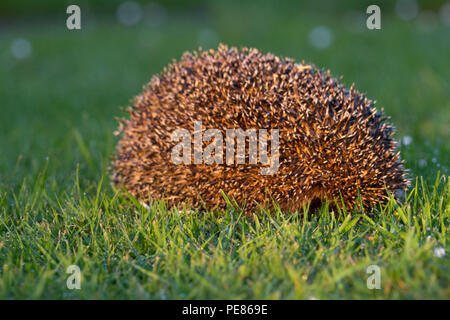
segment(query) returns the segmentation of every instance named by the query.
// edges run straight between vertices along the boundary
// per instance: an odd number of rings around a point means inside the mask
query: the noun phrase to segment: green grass
[[[448,253],[448,230],[450,195],[450,183],[439,178],[431,189],[420,181],[403,204],[398,204],[393,200],[371,213],[340,211],[333,215],[325,204],[315,215],[308,214],[307,207],[301,214],[286,215],[277,210],[270,212],[263,211],[249,220],[232,206],[225,212],[198,213],[187,210],[170,210],[163,203],[155,202],[148,210],[132,198],[117,194],[111,194],[99,183],[96,191],[86,195],[76,183],[72,191],[60,197],[54,196],[57,185],[47,188],[45,170],[31,187],[25,185],[10,204],[3,195],[0,201],[2,210],[0,230],[2,234],[2,265],[0,283],[0,298],[68,298],[233,299],[257,298],[264,299],[419,298],[448,298],[450,275],[447,257],[438,257],[436,251],[443,247]],[[66,283],[68,265],[77,264],[82,272],[81,290],[67,290]],[[379,265],[381,272],[381,290],[368,290],[366,268],[371,265]]]
[[[445,54],[450,51],[449,27],[439,23],[430,31],[421,31],[416,22],[406,23],[389,14],[383,15],[382,31],[356,30],[353,23],[340,14],[330,15],[292,10],[285,7],[215,5],[202,14],[171,13],[163,25],[154,27],[142,23],[128,28],[107,19],[86,19],[81,32],[68,32],[60,15],[47,22],[23,21],[2,25],[0,36],[0,209],[0,298],[147,298],[162,299],[185,298],[316,298],[320,299],[365,298],[450,298],[449,228],[450,202],[449,166],[450,150],[450,63]],[[369,212],[331,212],[325,205],[320,212],[284,215],[277,211],[259,213],[253,220],[242,216],[238,209],[203,213],[172,209],[157,201],[148,210],[130,197],[116,193],[110,186],[107,169],[117,140],[111,135],[117,125],[114,118],[124,114],[120,111],[151,77],[185,50],[216,46],[218,40],[228,44],[250,46],[329,68],[349,86],[352,82],[384,109],[398,129],[396,137],[411,136],[413,142],[400,150],[413,183],[403,204],[392,201]],[[309,44],[308,33],[316,25],[325,25],[332,29],[334,40],[329,48],[317,51]],[[33,53],[27,60],[15,60],[10,53],[11,41],[22,36],[33,44]],[[82,272],[81,290],[66,289],[67,266],[77,264]],[[381,268],[381,290],[368,290],[366,268],[374,263]]]

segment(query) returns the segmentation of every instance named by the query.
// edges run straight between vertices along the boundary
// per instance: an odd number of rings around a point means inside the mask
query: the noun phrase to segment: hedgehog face
[[[121,137],[112,167],[114,184],[123,186],[136,197],[145,201],[149,198],[162,198],[174,205],[185,203],[209,208],[226,206],[220,190],[240,203],[246,203],[246,212],[250,212],[259,204],[270,203],[273,198],[284,211],[300,210],[304,204],[311,203],[316,206],[325,200],[343,200],[347,208],[354,208],[359,195],[364,206],[368,207],[388,198],[386,194],[406,187],[405,173],[392,136],[393,130],[383,115],[374,108],[373,103],[353,88],[346,89],[328,72],[319,71],[314,65],[299,64],[290,59],[261,53],[255,49],[236,49],[220,45],[217,51],[210,50],[184,54],[181,60],[170,65],[162,74],[154,76],[143,92],[128,109],[131,119],[122,119],[118,133]],[[230,162],[227,146],[237,144],[237,151],[232,153]],[[244,133],[244,144],[239,142],[236,132]],[[271,174],[261,174],[269,167],[276,168]],[[276,140],[264,139],[264,132],[268,136],[277,135]],[[233,139],[227,136],[230,130],[235,130]]]

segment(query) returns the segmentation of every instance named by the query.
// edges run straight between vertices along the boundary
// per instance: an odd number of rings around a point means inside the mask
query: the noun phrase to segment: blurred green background
[[[17,189],[25,177],[32,180],[45,165],[57,188],[62,189],[72,181],[79,163],[82,182],[87,186],[106,172],[117,141],[112,133],[118,125],[114,117],[125,115],[118,107],[126,106],[153,74],[160,72],[173,59],[178,59],[184,51],[199,48],[216,48],[219,42],[234,46],[248,46],[329,69],[348,86],[353,83],[390,116],[398,131],[396,138],[402,141],[401,151],[412,176],[422,175],[429,180],[434,180],[438,171],[448,176],[450,145],[450,2],[402,0],[396,1],[209,1],[105,1],[25,1],[1,0],[0,5],[0,186]],[[66,8],[71,3],[81,7],[81,30],[67,30],[66,25]],[[372,3],[381,7],[381,30],[367,30],[366,25],[366,9]]]

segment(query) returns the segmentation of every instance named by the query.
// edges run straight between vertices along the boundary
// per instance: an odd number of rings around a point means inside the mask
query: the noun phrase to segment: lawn
[[[393,12],[383,15],[382,30],[368,30],[355,13],[291,10],[286,6],[215,4],[203,10],[172,11],[157,25],[143,21],[130,27],[119,24],[113,13],[87,16],[80,32],[65,29],[65,15],[5,22],[0,27],[0,298],[75,299],[105,298],[198,299],[381,299],[450,298],[449,224],[450,210],[450,58],[450,27],[440,22],[427,25],[416,20],[407,22],[398,19]],[[278,210],[260,212],[252,218],[244,217],[238,209],[203,213],[194,210],[169,208],[157,199],[148,210],[128,195],[115,192],[110,186],[108,167],[117,141],[112,132],[118,127],[115,118],[126,115],[121,110],[151,77],[184,51],[218,46],[219,41],[230,45],[256,47],[262,51],[306,61],[328,69],[348,86],[353,83],[390,116],[398,131],[395,137],[402,142],[400,149],[412,183],[404,201],[381,204],[369,212],[348,212],[343,208],[333,213],[326,204],[317,212],[308,212],[307,207],[295,214],[284,215]],[[316,26],[325,26],[332,34],[332,43],[321,51],[310,44],[309,35]],[[10,47],[17,38],[26,38],[33,47],[27,59],[14,59]],[[382,289],[368,290],[366,268],[372,265],[380,266]],[[67,267],[77,264],[81,271],[81,290],[67,289]]]

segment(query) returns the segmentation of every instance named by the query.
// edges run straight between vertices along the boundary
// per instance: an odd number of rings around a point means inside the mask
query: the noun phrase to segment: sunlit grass
[[[150,298],[161,299],[198,298],[231,299],[252,298],[267,299],[290,298],[296,299],[387,298],[449,298],[449,254],[450,182],[444,177],[439,177],[431,188],[419,180],[409,192],[405,201],[400,204],[393,199],[370,212],[348,212],[343,209],[331,211],[326,203],[318,212],[310,213],[307,208],[295,214],[285,214],[276,209],[272,211],[261,210],[251,217],[243,216],[241,211],[234,206],[223,212],[208,212],[186,209],[169,209],[164,203],[156,201],[148,209],[129,195],[105,191],[102,178],[93,192],[85,193],[76,178],[71,191],[59,195],[53,194],[50,186],[54,183],[43,171],[33,184],[24,183],[19,192],[11,196],[2,191],[0,201],[0,264],[0,298]],[[64,271],[72,264],[79,265],[82,273],[81,290],[69,290],[66,285],[67,275]],[[369,265],[378,265],[381,269],[381,290],[369,290],[366,285],[367,277],[366,270]],[[445,252],[444,256],[437,256],[435,251],[441,247]]]

